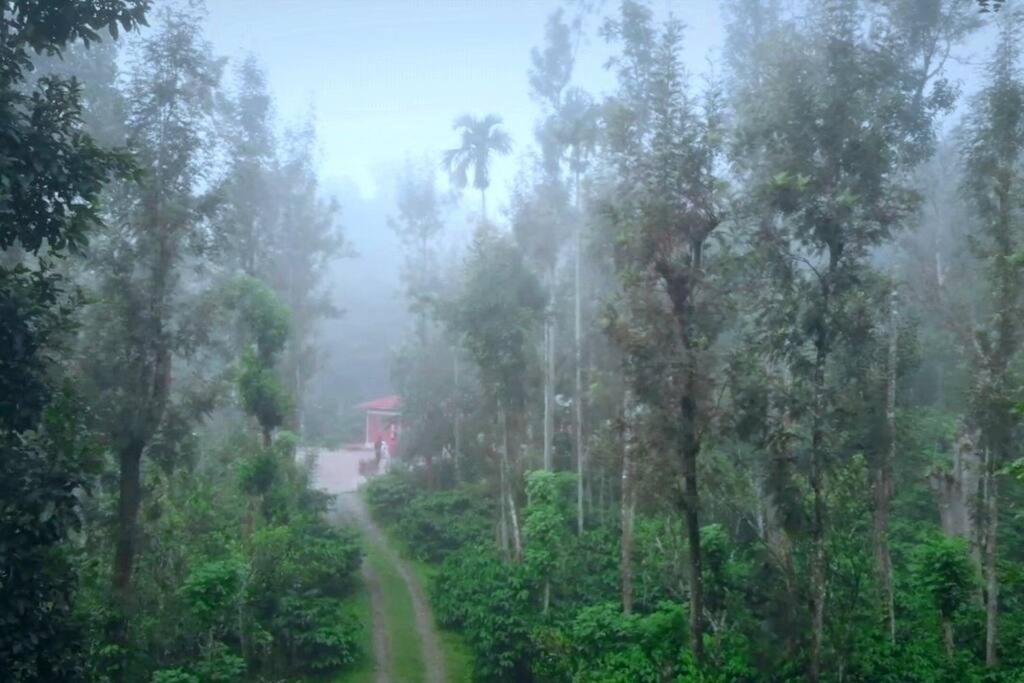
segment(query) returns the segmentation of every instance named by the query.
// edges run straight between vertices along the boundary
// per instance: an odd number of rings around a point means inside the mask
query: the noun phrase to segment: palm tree
[[[469,166],[473,166],[473,186],[480,191],[482,216],[486,221],[486,191],[490,184],[490,165],[492,154],[508,154],[511,149],[511,141],[506,131],[501,128],[502,118],[496,115],[491,114],[479,119],[469,115],[463,115],[456,119],[452,128],[461,132],[461,146],[444,151],[443,162],[444,166],[450,174],[455,185],[462,190],[468,183]]]

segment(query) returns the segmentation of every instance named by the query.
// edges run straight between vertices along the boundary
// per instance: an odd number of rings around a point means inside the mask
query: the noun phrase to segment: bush
[[[684,647],[683,637],[686,632],[686,619],[682,606],[665,602],[653,613],[646,615],[624,615],[618,603],[605,603],[582,609],[568,628],[573,677],[577,681],[630,681],[655,683],[665,679],[665,674],[678,669]]]
[[[236,558],[221,560],[204,563],[194,568],[189,574],[179,592],[185,599],[193,615],[199,623],[200,628],[205,629],[211,628],[225,617],[231,618],[239,596],[242,575],[245,569]]]
[[[510,681],[529,680],[533,647],[527,616],[532,613],[523,568],[503,561],[492,547],[480,545],[463,548],[449,555],[442,565],[431,590],[435,614],[441,624],[461,631],[474,654],[474,672],[477,679],[489,681]]]
[[[388,523],[396,523],[415,494],[414,487],[408,476],[400,473],[390,473],[371,479],[364,487],[365,499],[375,519]]]
[[[351,616],[345,613],[339,601],[333,598],[304,595],[289,595],[281,600],[280,608],[272,623],[272,631],[286,644],[287,658],[292,670],[313,673],[339,668],[355,661],[358,652],[357,637],[361,627]]]
[[[165,669],[155,671],[151,679],[151,683],[201,683],[198,677],[179,668]]]
[[[418,559],[431,562],[442,562],[449,554],[466,545],[474,545],[486,541],[490,532],[490,502],[475,490],[460,489],[417,496],[402,512],[399,518],[397,529],[399,535],[407,544],[412,554]]]

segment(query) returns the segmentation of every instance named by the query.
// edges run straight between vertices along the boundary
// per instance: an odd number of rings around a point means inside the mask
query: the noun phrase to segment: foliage
[[[242,356],[238,382],[243,408],[257,419],[262,428],[268,432],[283,424],[288,410],[288,402],[286,392],[274,369],[263,366],[255,353],[248,351]]]
[[[393,373],[403,400],[402,469],[369,481],[364,492],[372,512],[427,569],[435,616],[471,649],[477,681],[1018,681],[1024,665],[1024,536],[1021,531],[1024,262],[1024,130],[1020,7],[953,0],[730,0],[722,5],[727,47],[698,83],[682,22],[636,0],[613,7],[583,1],[551,13],[541,46],[529,53],[528,85],[541,111],[504,215],[486,215],[495,162],[513,147],[499,115],[456,119],[457,141],[441,158],[455,190],[479,190],[482,214],[470,243],[443,259],[458,199],[438,187],[434,160],[399,173],[393,228],[407,253],[402,275],[412,320]],[[0,676],[15,681],[272,681],[335,677],[358,659],[366,633],[348,609],[362,555],[355,533],[328,520],[330,497],[312,488],[309,423],[337,423],[336,405],[315,406],[306,389],[321,364],[318,323],[339,312],[325,275],[343,248],[336,203],[322,191],[313,118],[280,133],[269,78],[253,57],[229,69],[204,38],[201,3],[174,3],[126,54],[95,42],[145,24],[147,0],[5,1],[0,12],[0,651]],[[962,120],[950,68],[981,23],[997,36]],[[572,84],[574,65],[593,49],[586,28],[595,17],[611,47],[612,88],[593,97]]]
[[[479,680],[496,681],[516,681],[528,676],[529,664],[533,651],[530,635],[528,616],[531,612],[526,579],[522,567],[506,563],[493,549],[486,546],[466,546],[445,558],[436,577],[431,593],[435,614],[441,624],[458,629],[465,637],[474,654],[474,677]]]
[[[11,680],[76,680],[82,677],[81,663],[76,660],[80,641],[70,617],[77,579],[67,537],[80,529],[80,493],[91,475],[84,424],[71,408],[70,390],[58,391],[63,373],[58,360],[73,313],[82,303],[57,263],[69,253],[78,253],[88,242],[88,232],[101,224],[101,192],[108,179],[134,176],[134,166],[123,150],[105,150],[84,130],[81,86],[74,79],[51,75],[26,83],[32,64],[31,53],[56,54],[74,42],[99,42],[102,28],[113,38],[144,23],[149,1],[78,2],[71,7],[21,0],[3,3],[0,65],[0,342],[5,350],[0,365],[0,446],[4,487],[0,515],[0,665]]]
[[[396,528],[398,536],[407,543],[414,557],[427,562],[442,562],[447,555],[464,546],[485,542],[491,531],[488,516],[492,503],[479,488],[465,488],[417,496],[410,501],[399,503],[401,515]]]
[[[927,595],[943,619],[952,619],[958,611],[967,605],[975,587],[976,573],[970,562],[967,546],[963,540],[938,536],[915,549],[914,570],[918,588]]]
[[[374,517],[386,523],[396,522],[404,512],[404,507],[413,497],[414,486],[408,476],[400,473],[390,473],[371,479],[366,485],[363,490],[366,501]]]

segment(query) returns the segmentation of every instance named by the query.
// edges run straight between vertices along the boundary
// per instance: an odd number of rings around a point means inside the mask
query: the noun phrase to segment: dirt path
[[[348,513],[362,529],[368,542],[373,544],[395,569],[405,584],[412,603],[416,629],[420,643],[424,668],[424,680],[428,683],[445,683],[446,679],[444,660],[439,637],[430,607],[422,586],[408,564],[390,546],[387,539],[371,518],[361,498],[356,494],[343,494],[338,496],[339,508]],[[392,651],[388,627],[384,622],[383,605],[384,598],[377,580],[368,564],[363,562],[363,578],[369,589],[373,616],[373,636],[377,683],[385,683],[393,680],[392,667]]]
[[[372,636],[376,677],[376,683],[389,683],[393,680],[390,635],[385,623],[384,610],[384,596],[378,579],[368,562],[363,562],[361,570],[363,581],[369,593],[371,605],[372,621]]]

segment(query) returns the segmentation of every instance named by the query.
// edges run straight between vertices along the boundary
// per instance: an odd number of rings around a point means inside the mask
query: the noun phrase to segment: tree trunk
[[[888,355],[887,392],[886,404],[887,444],[879,454],[874,490],[875,496],[874,535],[876,568],[881,589],[890,643],[893,647],[896,643],[896,626],[893,587],[892,565],[889,544],[889,518],[892,493],[892,468],[896,453],[896,393],[898,338],[898,325],[896,292],[894,288],[891,295],[890,332]]]
[[[945,652],[947,659],[952,660],[954,655],[955,645],[954,633],[952,620],[948,616],[942,615],[942,633]]]
[[[549,299],[548,309],[544,325],[544,346],[545,368],[544,383],[543,462],[544,469],[549,471],[553,469],[553,456],[552,452],[554,423],[555,346],[555,269],[553,264],[548,275]]]
[[[825,428],[825,365],[827,354],[825,340],[818,338],[814,371],[814,400],[812,434],[812,444],[810,456],[810,479],[813,507],[811,526],[812,548],[810,575],[810,595],[811,637],[808,678],[814,683],[820,679],[820,662],[824,631],[824,615],[826,591],[825,519],[825,501],[823,467]]]
[[[508,520],[508,511],[506,505],[506,498],[507,478],[505,458],[502,452],[503,446],[498,449],[499,453],[498,463],[499,477],[499,489],[497,499],[498,514],[499,518],[498,537],[499,547],[506,557],[510,555],[510,540]]]
[[[141,458],[144,448],[143,440],[132,439],[119,452],[119,494],[117,535],[113,571],[113,586],[115,593],[124,599],[130,589],[136,551],[138,517],[141,501]]]
[[[793,543],[786,522],[786,514],[783,504],[791,487],[792,475],[791,469],[795,460],[788,438],[770,440],[766,446],[771,458],[764,488],[764,535],[767,548],[771,551],[785,585],[782,632],[785,638],[785,654],[791,657],[796,655],[798,648],[796,637],[800,630],[800,607],[795,565],[793,557]],[[782,406],[780,416],[783,432],[792,433],[792,420],[787,407]]]
[[[522,541],[511,481],[512,468],[510,462],[510,453],[512,449],[512,443],[509,413],[502,407],[501,414],[503,429],[502,464],[503,474],[502,479],[504,486],[504,498],[507,505],[514,561],[519,562],[522,558]]]
[[[620,506],[621,510],[621,544],[620,567],[622,606],[624,614],[632,614],[634,596],[632,552],[635,509],[634,478],[632,455],[632,428],[628,394],[624,402],[623,421],[624,419]]]
[[[453,357],[453,372],[454,394],[453,409],[454,413],[453,420],[454,462],[454,468],[457,482],[461,481],[460,471],[462,451],[461,450],[461,416],[460,393],[460,367],[458,353],[458,348],[456,348]]]
[[[582,221],[580,185],[580,174],[578,170],[575,175],[577,215],[575,234],[574,295],[574,355],[575,359],[574,424],[574,441],[577,471],[577,534],[582,535],[585,526],[584,505],[584,484],[586,453],[583,438],[583,409],[584,399],[582,373],[582,306],[581,302],[582,246]]]
[[[679,334],[685,364],[678,399],[680,425],[679,454],[682,473],[681,495],[689,549],[688,557],[689,569],[690,614],[689,625],[692,652],[699,667],[704,663],[703,630],[703,593],[702,560],[699,514],[699,495],[697,475],[697,458],[701,449],[701,439],[699,431],[698,382],[697,368],[699,347],[694,331],[694,312],[693,294],[702,269],[702,244],[694,241],[691,245],[691,263],[687,269],[681,270],[665,261],[657,263],[656,268],[667,288]]]
[[[986,474],[985,497],[986,519],[984,568],[986,585],[986,637],[985,641],[986,667],[993,668],[998,665],[997,649],[998,645],[998,593],[999,589],[997,571],[997,528],[998,524],[997,483],[994,458],[990,450],[986,450]]]
[[[700,445],[695,433],[684,438],[682,456],[684,489],[683,494],[684,510],[689,548],[690,612],[690,637],[694,656],[699,665],[704,661],[703,637],[703,594],[702,561],[699,515],[699,501],[696,462]],[[684,404],[695,403],[691,398],[684,398]],[[684,407],[684,414],[695,409]]]

